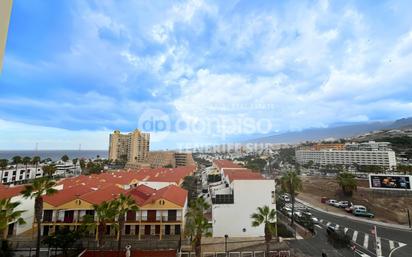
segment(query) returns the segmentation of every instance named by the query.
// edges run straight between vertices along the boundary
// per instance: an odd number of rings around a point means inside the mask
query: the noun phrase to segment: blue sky
[[[33,149],[37,142],[40,149],[76,149],[80,143],[84,149],[107,149],[109,131],[116,129],[129,131],[142,126],[141,117],[147,114],[159,114],[171,124],[166,131],[152,133],[153,148],[174,148],[181,144],[211,144],[240,139],[252,134],[280,132],[315,127],[323,127],[342,122],[359,122],[394,119],[412,116],[412,18],[408,1],[254,1],[243,0],[207,1],[198,0],[188,1],[42,0],[24,1],[14,0],[3,70],[0,76],[0,149]],[[238,125],[246,122],[271,125],[257,130],[230,129],[233,122]],[[199,121],[211,126],[209,130],[179,129],[178,124],[197,124]]]

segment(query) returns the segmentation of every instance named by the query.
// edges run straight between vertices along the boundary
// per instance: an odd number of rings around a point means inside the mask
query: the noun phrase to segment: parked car
[[[356,209],[353,211],[353,215],[358,216],[372,218],[374,218],[374,214],[370,212],[366,211],[368,210],[359,209]]]
[[[315,224],[319,224],[319,219],[315,217],[313,217],[311,218],[313,223]]]
[[[366,207],[362,205],[352,205],[350,206],[346,208],[345,207],[345,211],[347,211],[349,213],[353,213],[354,209],[361,209],[366,210]]]
[[[334,205],[337,201],[333,199],[329,199],[327,202],[327,204],[332,205]]]
[[[336,202],[334,205],[335,207],[342,208],[346,208],[351,204],[347,201],[338,201],[340,202]]]

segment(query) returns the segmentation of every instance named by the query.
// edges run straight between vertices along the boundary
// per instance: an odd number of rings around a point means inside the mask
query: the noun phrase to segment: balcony
[[[234,202],[234,195],[232,194],[216,194],[215,197],[212,198],[212,204],[233,204]]]

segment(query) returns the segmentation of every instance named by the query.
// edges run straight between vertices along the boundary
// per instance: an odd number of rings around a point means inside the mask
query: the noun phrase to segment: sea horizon
[[[108,150],[73,150],[61,149],[59,150],[0,150],[0,159],[10,159],[14,156],[19,156],[23,157],[27,156],[29,157],[40,156],[41,159],[51,158],[54,161],[60,160],[63,155],[67,155],[71,159],[77,158],[82,159],[80,158],[87,159],[94,159],[98,157],[106,159],[108,156]]]

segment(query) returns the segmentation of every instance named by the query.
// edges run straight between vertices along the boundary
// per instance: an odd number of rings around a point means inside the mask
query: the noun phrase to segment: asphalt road
[[[321,222],[316,228],[317,234],[326,234],[325,228],[329,225],[338,226],[348,234],[356,246],[356,250],[357,252],[366,254],[371,257],[376,257],[375,237],[372,233],[372,231],[374,224],[368,223],[368,219],[365,218],[365,221],[359,221],[351,219],[347,217],[341,217],[331,214],[319,211],[305,206],[301,203],[297,203],[295,210],[296,209],[308,208],[315,218],[316,216]],[[412,231],[408,231],[384,226],[377,225],[378,241],[380,241],[381,247],[381,256],[388,257],[412,257]],[[316,246],[318,249],[325,246],[319,241],[319,246]],[[327,208],[335,208],[331,206]],[[320,255],[312,255],[316,257]],[[352,257],[354,256],[352,251]]]

